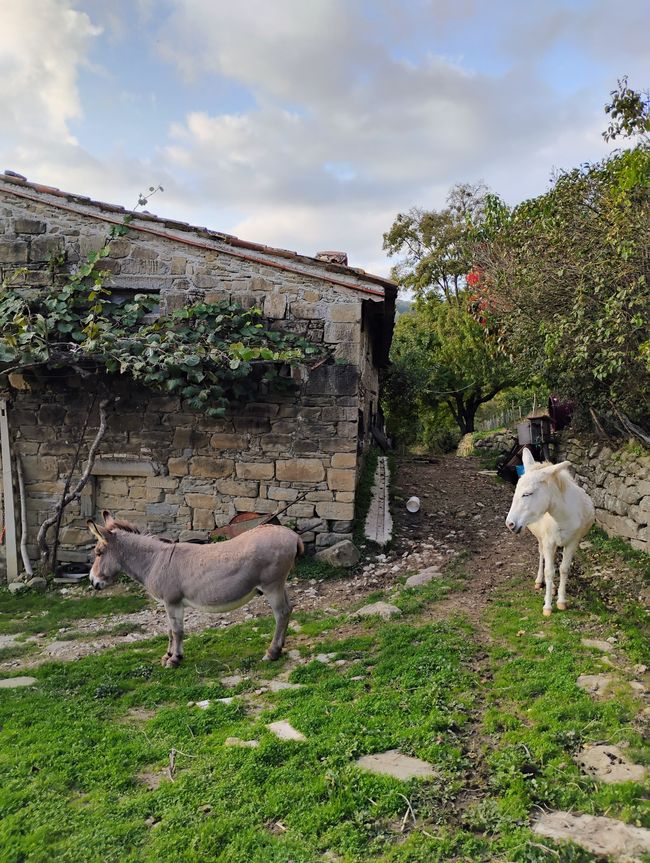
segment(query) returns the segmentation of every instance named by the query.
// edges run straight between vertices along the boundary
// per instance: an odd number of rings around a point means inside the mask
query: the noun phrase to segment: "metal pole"
[[[7,570],[7,582],[11,583],[17,579],[18,571],[18,562],[12,474],[12,468],[6,400],[2,399],[0,403],[0,433],[2,464],[3,500],[5,539]]]

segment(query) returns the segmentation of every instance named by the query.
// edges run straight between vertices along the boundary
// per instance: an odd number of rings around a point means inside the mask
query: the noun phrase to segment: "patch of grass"
[[[355,493],[355,518],[353,532],[354,540],[357,545],[368,544],[364,534],[365,521],[371,504],[374,479],[380,453],[376,447],[371,447],[365,455],[363,466],[361,470]]]
[[[294,671],[292,679],[304,687],[272,695],[262,717],[247,716],[242,703],[214,704],[206,711],[186,707],[187,701],[233,694],[220,685],[217,677],[234,669],[266,678],[270,669],[259,661],[273,624],[268,619],[188,638],[186,665],[173,672],[156,664],[164,640],[132,645],[65,665],[53,664],[39,668],[37,689],[12,691],[0,704],[0,768],[2,772],[0,838],[7,863],[146,861],[201,861],[206,860],[313,863],[329,848],[346,860],[404,860],[400,834],[389,825],[402,822],[406,795],[421,817],[441,826],[458,790],[463,786],[467,764],[458,737],[468,725],[477,687],[471,666],[474,648],[463,632],[443,624],[420,627],[375,623],[359,636],[321,641],[314,649],[334,653],[347,664],[336,666],[313,662]],[[434,781],[404,783],[358,770],[353,761],[360,755],[397,747],[435,763],[438,773]],[[177,751],[175,782],[163,781],[156,790],[148,790],[136,777],[143,770],[163,771],[172,748]],[[286,718],[309,738],[305,744],[278,741],[265,728],[267,721]],[[408,838],[414,849],[464,847],[481,842],[467,833],[464,837]],[[158,708],[154,717],[132,726],[116,721],[136,708]],[[222,746],[230,735],[261,740],[258,750],[242,750]],[[365,680],[351,680],[362,668]]]
[[[585,609],[607,621],[609,629],[617,632],[619,640],[632,660],[650,666],[650,620],[643,603],[639,601],[640,594],[650,586],[650,556],[633,548],[620,538],[609,538],[601,529],[593,527],[587,538],[592,547],[578,553],[577,565],[581,567],[589,578],[586,584],[580,584],[580,598]],[[601,575],[594,575],[593,571],[596,567]]]
[[[40,594],[30,593],[14,597],[4,588],[0,593],[0,634],[27,633],[39,633],[54,634],[60,628],[72,625],[77,620],[112,614],[137,612],[147,606],[149,599],[142,593],[124,594],[113,596],[107,593],[94,592],[75,597],[53,593]]]
[[[593,614],[575,610],[546,619],[542,618],[539,597],[532,594],[527,581],[503,591],[490,616],[494,641],[488,657],[490,685],[485,692],[485,707],[481,725],[482,759],[486,766],[486,794],[467,814],[467,827],[496,834],[494,848],[511,860],[530,860],[522,850],[531,848],[527,824],[531,814],[541,809],[557,809],[605,815],[648,827],[650,819],[645,796],[650,788],[634,784],[604,785],[581,773],[572,758],[583,746],[600,741],[628,745],[642,759],[650,756],[650,748],[631,722],[641,706],[622,680],[614,698],[598,701],[577,687],[578,675],[603,671],[601,658],[581,646],[582,625],[592,620]],[[557,846],[561,860],[590,860],[590,855],[571,857],[566,847]]]
[[[334,566],[312,556],[305,555],[299,558],[289,579],[306,580],[339,579],[350,575],[351,570]]]
[[[4,661],[23,657],[38,650],[38,646],[33,643],[16,643],[14,644],[5,646],[0,648],[0,661]]]
[[[312,661],[294,668],[289,679],[302,688],[264,694],[261,714],[246,707],[258,683],[287,669],[286,657],[271,665],[260,660],[274,630],[271,617],[191,636],[186,641],[186,663],[174,672],[158,665],[167,640],[160,638],[127,645],[67,664],[50,664],[36,669],[37,688],[5,691],[0,699],[0,842],[3,863],[200,863],[210,859],[233,863],[316,863],[329,850],[345,863],[428,863],[447,860],[526,863],[587,863],[595,858],[574,846],[558,846],[531,833],[530,823],[540,809],[559,808],[614,817],[648,827],[647,784],[600,785],[580,772],[572,758],[582,746],[596,741],[623,744],[640,764],[650,761],[650,749],[633,722],[640,704],[624,685],[607,701],[594,700],[575,685],[579,674],[605,670],[600,655],[581,646],[581,635],[599,626],[623,632],[618,644],[633,658],[636,649],[631,620],[576,585],[593,583],[592,569],[604,562],[637,578],[641,559],[620,556],[623,552],[599,539],[579,557],[572,611],[543,619],[539,595],[530,590],[530,573],[509,579],[485,615],[492,635],[488,647],[478,643],[470,625],[461,619],[433,623],[426,617],[428,605],[462,585],[471,563],[462,555],[447,567],[442,578],[392,599],[411,617],[395,622],[367,619],[350,625],[346,615],[296,614],[303,630],[298,638],[289,633],[287,648],[298,646],[304,656],[333,653],[331,663]],[[436,767],[433,779],[404,782],[359,770],[357,757],[390,749],[423,758]],[[307,736],[307,742],[281,742],[268,732],[267,722],[286,719]],[[138,774],[164,772],[174,749],[175,777],[150,791]],[[260,740],[256,750],[224,747],[228,736]],[[223,687],[219,678],[237,672],[247,677],[234,690]],[[205,712],[186,703],[204,698],[213,702]],[[232,704],[219,704],[216,699],[235,694]],[[379,592],[362,603],[386,596]]]

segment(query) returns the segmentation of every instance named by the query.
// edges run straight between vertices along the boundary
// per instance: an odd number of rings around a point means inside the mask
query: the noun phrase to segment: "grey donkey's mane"
[[[129,533],[141,535],[141,536],[153,539],[163,543],[170,543],[171,540],[148,533],[143,533],[138,527],[124,519],[117,519],[113,518],[109,528],[107,529],[111,530],[115,529]]]

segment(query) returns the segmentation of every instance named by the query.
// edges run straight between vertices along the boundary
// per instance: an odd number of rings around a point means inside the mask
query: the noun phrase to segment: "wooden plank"
[[[7,406],[7,402],[3,398],[0,402],[0,445],[2,460],[3,501],[6,557],[7,569],[7,582],[11,583],[17,579],[18,571],[18,561],[12,471],[11,452],[10,445]]]

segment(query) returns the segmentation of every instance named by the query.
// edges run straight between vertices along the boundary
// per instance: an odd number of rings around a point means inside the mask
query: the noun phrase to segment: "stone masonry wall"
[[[637,444],[616,449],[601,442],[592,442],[564,433],[561,439],[557,460],[569,460],[575,468],[576,479],[590,495],[596,508],[596,521],[609,535],[624,538],[636,549],[650,553],[649,530],[648,523],[650,519],[650,454],[640,454]]]
[[[74,502],[67,508],[63,522],[61,560],[86,560],[92,541],[85,524],[87,516],[107,509],[145,530],[174,539],[206,538],[207,532],[228,523],[239,511],[268,513],[310,489],[306,498],[291,506],[279,519],[300,529],[304,541],[322,547],[351,536],[357,461],[354,425],[348,418],[357,415],[356,370],[351,367],[323,366],[295,392],[243,405],[227,419],[214,419],[184,411],[180,399],[122,391],[118,407],[113,410],[94,466],[92,480],[83,493],[89,501]],[[29,553],[35,561],[37,529],[60,498],[90,402],[88,394],[69,385],[74,377],[65,385],[14,392],[8,411],[13,450],[21,459],[26,482]],[[81,463],[98,425],[96,409],[81,450]],[[336,378],[337,396],[332,394],[333,374]]]
[[[184,540],[226,523],[239,511],[271,512],[279,501],[293,501],[303,489],[315,487],[306,499],[289,508],[283,520],[296,522],[306,541],[321,547],[350,536],[356,480],[358,414],[366,405],[366,391],[376,389],[377,372],[361,328],[363,302],[380,302],[382,297],[331,284],[320,271],[288,272],[275,265],[233,258],[210,233],[200,241],[215,248],[197,248],[173,236],[161,237],[133,232],[112,242],[110,256],[103,261],[113,293],[153,292],[159,295],[161,311],[170,311],[192,301],[233,301],[246,307],[259,306],[272,327],[294,331],[327,345],[338,364],[327,364],[303,376],[294,392],[280,396],[262,395],[256,403],[238,406],[229,419],[215,420],[187,411],[181,401],[123,388],[119,411],[113,416],[94,473],[94,512],[107,508],[153,532]],[[87,395],[66,383],[13,390],[8,414],[12,439],[23,460],[27,483],[30,550],[33,556],[36,529],[60,495],[86,409]],[[0,278],[14,279],[27,295],[54,286],[52,259],[60,254],[72,265],[103,244],[109,226],[87,213],[67,212],[46,203],[18,200],[0,190]],[[61,560],[87,557],[78,547],[89,540],[80,506],[74,503],[66,513]]]

